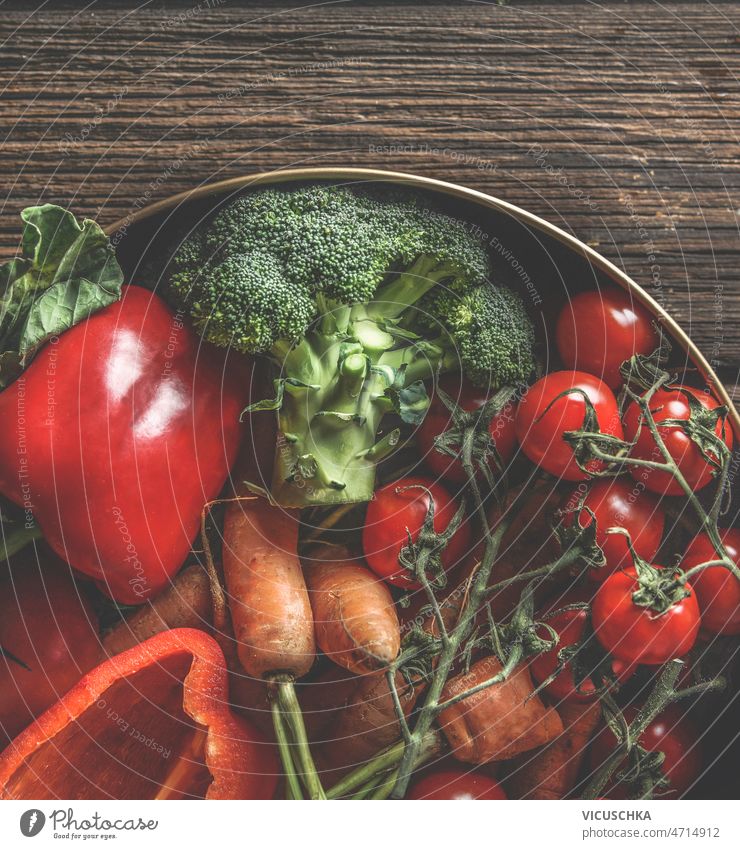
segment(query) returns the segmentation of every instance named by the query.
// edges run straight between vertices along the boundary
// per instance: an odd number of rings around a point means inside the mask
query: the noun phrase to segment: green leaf
[[[74,243],[77,237],[82,231],[73,215],[69,211],[57,206],[47,204],[40,206],[30,207],[23,210],[20,215],[26,225],[22,235],[22,252],[37,269],[57,267],[66,252],[66,247]]]
[[[422,422],[429,407],[429,400],[424,383],[420,379],[407,386],[405,384],[405,376],[406,368],[405,364],[395,372],[392,382],[385,394],[391,401],[394,409],[404,423],[416,426]]]
[[[396,409],[402,420],[405,424],[418,425],[422,423],[429,406],[429,400],[424,383],[420,379],[410,385],[399,390],[393,402],[397,405]]]
[[[15,258],[0,265],[0,290],[3,294],[14,281],[26,273],[30,266],[29,262],[20,258]]]
[[[36,300],[26,319],[20,338],[20,348],[25,360],[44,342],[77,324],[98,310],[115,302],[119,296],[86,279],[77,279],[62,283],[56,283],[42,293]]]
[[[50,338],[63,332],[120,298],[123,275],[107,236],[95,222],[85,219],[81,226],[70,212],[57,206],[47,204],[26,209],[20,214],[25,224],[21,241],[22,255],[0,266],[0,390],[16,379],[42,344]]]

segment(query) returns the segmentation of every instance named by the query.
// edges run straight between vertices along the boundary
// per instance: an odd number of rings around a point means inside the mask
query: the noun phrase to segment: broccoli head
[[[365,500],[372,496],[375,463],[398,441],[394,430],[375,442],[384,415],[392,409],[411,424],[424,416],[419,380],[459,365],[473,382],[496,387],[526,378],[534,364],[532,325],[517,293],[490,284],[490,260],[484,245],[466,222],[438,211],[420,194],[313,185],[305,188],[260,190],[237,197],[185,240],[173,257],[167,286],[172,301],[188,314],[203,337],[220,346],[271,357],[279,370],[275,400],[256,404],[256,408],[277,410],[280,432],[273,485],[274,500],[286,506]]]

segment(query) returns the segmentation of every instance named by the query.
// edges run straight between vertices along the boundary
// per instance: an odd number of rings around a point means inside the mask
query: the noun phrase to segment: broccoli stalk
[[[524,380],[534,366],[532,326],[517,294],[491,285],[489,262],[484,246],[464,223],[434,210],[418,196],[382,199],[376,194],[326,186],[292,190],[266,190],[240,197],[187,240],[173,258],[168,290],[179,308],[187,312],[205,339],[220,345],[269,356],[278,370],[275,398],[254,403],[249,410],[276,410],[279,424],[272,489],[274,501],[289,508],[371,499],[377,462],[393,450],[401,434],[397,426],[384,427],[383,418],[393,411],[406,423],[419,424],[429,403],[421,380],[460,366],[475,382],[495,388],[505,381]]]
[[[408,344],[399,350],[396,337],[382,328],[385,320],[379,303],[374,305],[372,319],[364,305],[352,307],[346,314],[341,307],[321,314],[316,321],[316,329],[309,329],[298,344],[286,352],[281,349],[270,352],[282,370],[277,380],[276,402],[268,404],[278,408],[279,434],[271,496],[284,507],[368,500],[373,494],[376,463],[393,451],[401,432],[395,426],[377,438],[384,415],[395,410],[405,422],[420,423],[429,402],[418,378],[431,376],[438,370],[446,370],[458,363],[451,351],[436,348],[432,355]],[[395,300],[387,320],[394,318],[398,311]],[[258,403],[256,409],[266,408]]]
[[[279,432],[273,479],[272,496],[281,505],[294,506],[368,500],[373,494],[376,462],[390,452],[398,440],[399,430],[392,430],[377,442],[376,437],[382,418],[393,406],[386,392],[388,384],[384,372],[372,363],[362,347],[320,334],[310,334],[294,352],[303,356],[298,372],[307,376],[311,370],[311,383],[307,385],[285,382],[281,406],[278,412]],[[284,373],[293,372],[287,361]]]

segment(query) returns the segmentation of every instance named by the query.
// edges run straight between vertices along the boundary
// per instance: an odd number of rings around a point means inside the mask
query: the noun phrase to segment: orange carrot
[[[262,731],[268,739],[272,737],[273,727],[270,696],[270,684],[263,680],[252,677],[239,668],[230,669],[229,678],[229,701],[233,708],[242,713]],[[234,665],[238,667],[238,663]]]
[[[312,614],[306,586],[297,552],[299,523],[298,513],[273,506],[264,498],[245,497],[229,502],[224,522],[223,569],[231,620],[240,663],[252,683],[263,679],[271,681],[270,711],[290,798],[302,798],[301,782],[311,799],[326,798],[309,748],[307,733],[293,682],[309,671],[315,659],[316,649]],[[259,702],[263,695],[258,691],[251,694]],[[232,684],[235,691],[240,685],[238,679]]]
[[[544,799],[565,799],[575,786],[583,760],[592,735],[599,723],[601,713],[599,701],[584,703],[565,701],[557,708],[564,727],[563,732],[553,741],[535,753],[523,755],[513,764],[513,770],[507,783],[511,798]]]
[[[308,737],[311,742],[317,742],[322,738],[324,729],[334,721],[339,712],[345,708],[352,692],[357,687],[358,677],[332,664],[317,676],[311,676],[309,680],[296,681],[294,685],[297,697],[300,703]],[[273,729],[273,722],[271,714],[271,686],[267,681],[253,678],[240,669],[231,671],[229,699],[232,706],[242,712],[269,737]]]
[[[238,500],[229,504],[224,523],[223,567],[230,611],[240,661],[245,671],[256,679],[282,673],[297,679],[306,674],[315,660],[315,642],[310,604],[297,551],[298,531],[298,513],[272,506],[265,498]]]
[[[317,758],[324,771],[331,772],[332,784],[345,772],[371,759],[382,750],[401,739],[401,729],[385,672],[377,672],[355,678],[355,687],[348,702],[328,726],[317,750]],[[438,623],[428,608],[428,601],[418,593],[412,601],[410,607],[399,612],[402,634],[408,633],[414,626],[436,636],[439,635]],[[456,622],[465,594],[466,584],[462,584],[438,603],[446,628],[451,628]],[[421,681],[412,686],[398,673],[395,683],[404,714],[409,717],[425,686]]]
[[[210,583],[206,573],[200,566],[194,565],[181,571],[172,581],[171,585],[152,600],[135,610],[130,616],[118,623],[104,636],[102,641],[104,652],[109,656],[118,654],[165,630],[184,627],[206,629],[211,623],[211,606]]]
[[[329,663],[326,668],[317,676],[300,684],[297,689],[309,738],[312,743],[318,743],[327,737],[334,736],[334,727],[339,717],[350,702],[354,693],[362,679],[345,669]]]
[[[439,716],[439,723],[456,759],[465,762],[478,764],[509,759],[521,753],[545,744],[559,735],[563,729],[562,721],[554,709],[546,708],[538,696],[532,695],[534,689],[527,665],[521,664],[503,681],[465,698],[441,712]],[[491,656],[474,663],[469,672],[448,681],[443,691],[442,702],[461,694],[497,675],[502,667],[497,658]]]
[[[306,562],[306,577],[314,616],[317,643],[333,662],[353,672],[360,673],[380,670],[396,658],[400,648],[400,627],[391,595],[386,585],[358,561],[347,559],[345,552],[324,547],[314,553],[311,560]]]
[[[331,773],[331,785],[345,772],[365,763],[382,750],[401,738],[401,730],[385,672],[376,672],[359,678],[346,706],[335,717],[325,730],[317,748],[317,759],[324,773]],[[399,673],[396,678],[396,686],[405,715],[409,716],[422,689],[409,686]]]

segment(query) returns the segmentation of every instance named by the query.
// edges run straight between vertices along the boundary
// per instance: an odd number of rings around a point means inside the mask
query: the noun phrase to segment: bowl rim
[[[684,330],[647,291],[622,270],[584,242],[548,221],[516,205],[488,193],[454,183],[411,173],[359,167],[323,166],[282,169],[256,172],[204,184],[172,195],[145,206],[115,221],[104,229],[109,238],[121,230],[125,236],[129,227],[162,212],[173,209],[186,202],[237,191],[244,188],[298,181],[330,179],[387,182],[424,188],[472,202],[506,214],[554,238],[583,257],[592,265],[602,271],[644,305],[682,346],[720,401],[728,407],[728,417],[736,437],[740,438],[740,415],[726,389],[703,354]]]

